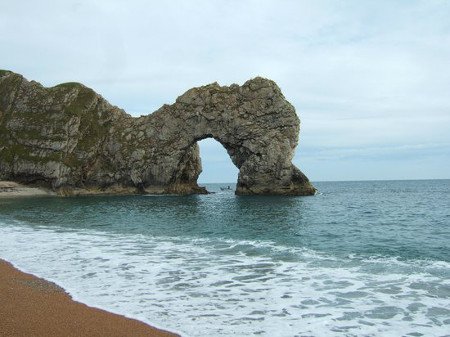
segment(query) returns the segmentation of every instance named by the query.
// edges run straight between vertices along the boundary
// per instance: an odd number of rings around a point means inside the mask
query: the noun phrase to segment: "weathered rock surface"
[[[232,161],[239,169],[236,193],[241,195],[262,194],[295,195],[311,195],[316,191],[303,173],[290,162],[298,142],[300,122],[292,105],[286,101],[279,88],[273,81],[261,78],[250,79],[243,85],[220,86],[216,83],[188,90],[171,105],[165,105],[150,115],[135,118],[109,103],[91,89],[77,83],[67,83],[48,88],[12,72],[0,70],[0,179],[50,187],[62,194],[85,193],[129,193],[134,191],[154,193],[206,193],[204,189],[197,185],[197,179],[202,170],[197,141],[210,137],[220,142],[226,149]]]

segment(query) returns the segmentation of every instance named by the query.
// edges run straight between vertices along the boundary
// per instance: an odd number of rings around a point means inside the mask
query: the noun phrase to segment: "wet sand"
[[[55,284],[26,273],[20,272],[9,263],[0,259],[0,337],[81,337],[85,336],[94,337],[130,337],[139,336],[172,337],[177,335],[154,328],[144,323],[102,310],[90,307],[86,305],[75,301],[60,287]]]

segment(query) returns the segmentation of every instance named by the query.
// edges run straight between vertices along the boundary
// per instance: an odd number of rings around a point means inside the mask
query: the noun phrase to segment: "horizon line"
[[[330,182],[361,182],[390,181],[420,181],[441,180],[450,180],[450,178],[416,178],[414,179],[372,179],[350,180],[309,180],[313,183]],[[235,184],[238,182],[196,182],[199,184]]]

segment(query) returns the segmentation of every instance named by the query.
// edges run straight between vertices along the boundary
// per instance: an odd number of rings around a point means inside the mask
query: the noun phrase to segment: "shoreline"
[[[0,258],[0,297],[2,301],[0,308],[0,337],[25,337],[29,336],[42,337],[62,336],[73,337],[79,336],[100,337],[104,336],[119,337],[125,336],[130,337],[179,337],[179,335],[153,327],[143,322],[86,305],[76,301],[61,287],[54,283],[25,272],[20,271],[7,261]]]
[[[36,187],[31,187],[24,185],[11,181],[0,181],[0,198],[11,198],[20,197],[43,196],[54,196],[57,194],[50,190],[42,188]]]
[[[12,181],[0,180],[0,198],[14,198],[40,196],[66,197],[89,196],[118,196],[141,195],[178,195],[182,196],[189,195],[211,194],[203,186],[180,185],[165,187],[148,187],[141,191],[134,187],[130,187],[116,185],[101,189],[97,187],[86,188],[72,187],[62,187],[52,191],[52,188],[40,186],[23,184]]]

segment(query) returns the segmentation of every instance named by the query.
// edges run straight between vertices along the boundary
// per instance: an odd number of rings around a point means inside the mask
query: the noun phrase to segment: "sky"
[[[376,0],[332,1],[196,0],[146,1],[134,0],[122,1],[106,0],[66,1],[0,0],[0,68],[14,71],[48,86],[70,81],[81,82],[98,92],[113,104],[136,116],[151,113],[165,103],[170,104],[189,88],[217,81],[220,85],[241,84],[257,75],[275,80],[286,97],[294,106],[301,120],[300,140],[293,161],[312,181],[450,178],[450,1]],[[220,144],[209,138],[200,143],[203,171],[199,182],[234,182],[238,172]]]

